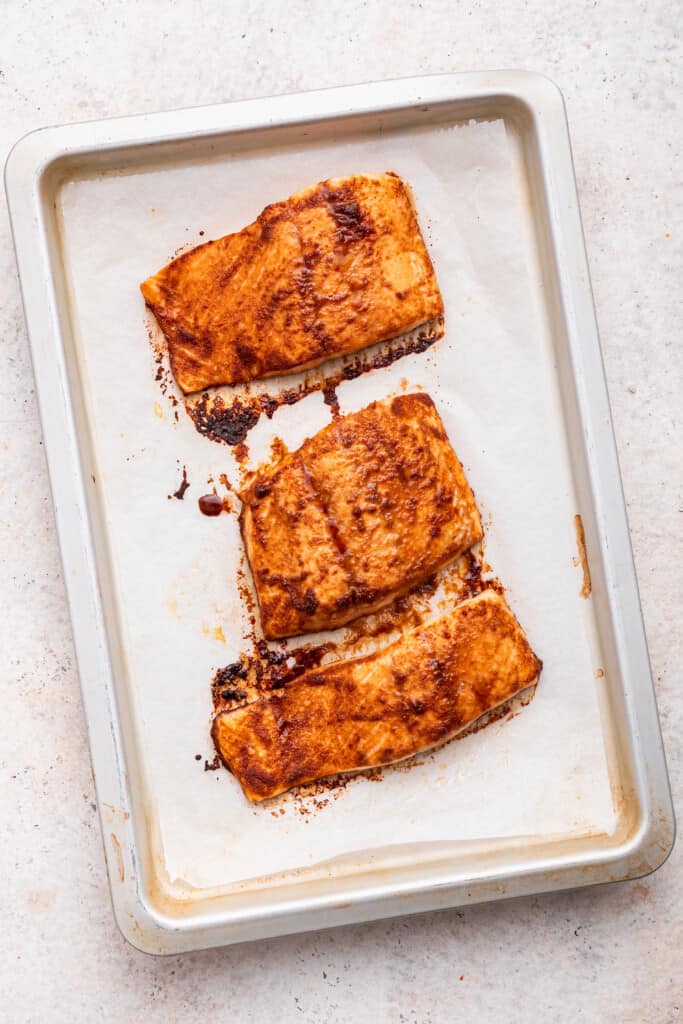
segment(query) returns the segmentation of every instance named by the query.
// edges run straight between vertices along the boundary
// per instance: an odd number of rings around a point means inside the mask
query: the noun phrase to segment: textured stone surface
[[[2,918],[0,984],[1,1017],[8,1022],[201,1022],[220,1015],[233,1021],[372,1022],[528,1021],[664,1024],[683,1019],[683,855],[679,846],[658,874],[638,882],[385,922],[161,960],[138,953],[120,939],[111,913],[27,343],[4,202],[0,211],[0,642],[4,725],[0,753]],[[682,248],[680,10],[672,0],[579,2],[557,1],[378,3],[350,0],[335,7],[293,0],[263,4],[83,2],[5,2],[0,47],[0,147],[3,157],[16,137],[37,126],[411,74],[479,68],[518,67],[545,72],[559,83],[567,100],[588,248],[638,574],[675,800],[683,796],[683,716],[677,669],[681,658],[680,542],[681,274]]]

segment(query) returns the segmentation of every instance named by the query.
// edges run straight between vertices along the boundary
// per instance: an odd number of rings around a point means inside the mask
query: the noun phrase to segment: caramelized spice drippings
[[[264,640],[256,640],[253,653],[241,655],[238,661],[218,669],[212,679],[212,694],[215,711],[225,710],[226,705],[230,707],[281,688],[307,671],[320,665],[324,656],[335,648],[330,644],[292,648],[271,648]]]
[[[198,506],[200,511],[205,515],[211,517],[217,516],[223,511],[224,505],[224,499],[215,493],[209,493],[201,496],[198,500]]]
[[[186,492],[190,486],[187,477],[187,470],[185,465],[183,465],[181,482],[177,490],[173,492],[172,497],[182,501]]]
[[[179,420],[178,410],[179,400],[175,392],[176,386],[168,362],[166,340],[159,337],[159,331],[156,325],[149,320],[146,325],[147,334],[152,348],[154,363],[156,367],[154,380],[159,384],[161,394],[167,398],[173,410],[173,418],[176,424]]]
[[[322,391],[323,399],[324,403],[330,407],[331,413],[334,420],[341,416],[338,398],[336,392],[336,387],[332,384],[326,384]]]
[[[271,441],[270,450],[271,448],[271,462],[275,463],[280,461],[288,454],[289,450],[286,445],[282,440],[282,439],[276,436]]]
[[[204,393],[195,404],[185,403],[186,409],[198,432],[217,442],[236,446],[241,444],[260,418],[260,412],[250,404],[243,404],[240,399],[235,399],[230,406],[226,406],[221,396],[215,396],[211,402],[208,393]]]

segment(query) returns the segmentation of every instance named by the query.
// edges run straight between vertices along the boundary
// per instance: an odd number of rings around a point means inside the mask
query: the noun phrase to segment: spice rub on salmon
[[[240,496],[243,504],[240,520],[244,542],[255,585],[264,637],[272,639],[337,627],[384,606],[463,553],[483,536],[474,496],[431,398],[422,392],[375,402],[358,412],[337,419],[282,460],[257,472]]]
[[[433,269],[406,186],[395,173],[329,179],[265,208],[254,222],[242,230],[185,252],[141,285],[141,291],[167,339],[172,373],[185,394],[211,386],[244,382],[314,366],[325,360],[395,337],[443,315],[443,304]]]
[[[215,717],[212,734],[219,757],[238,780],[249,800],[256,802],[273,797],[297,785],[331,775],[394,763],[447,741],[492,710],[535,684],[542,668],[512,612],[498,592],[488,590],[459,605],[438,620],[409,632],[395,643],[371,655],[333,664],[306,673],[275,694]]]

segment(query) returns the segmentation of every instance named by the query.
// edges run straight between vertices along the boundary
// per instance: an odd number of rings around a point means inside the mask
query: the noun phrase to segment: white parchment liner
[[[615,821],[593,674],[601,664],[590,601],[581,600],[573,524],[576,507],[556,371],[515,142],[500,122],[423,129],[291,149],[261,150],[194,164],[69,182],[61,192],[65,258],[73,292],[74,317],[113,561],[128,674],[126,681],[144,764],[150,820],[161,840],[164,873],[175,883],[205,889],[387,845],[509,836],[612,832]],[[215,668],[234,659],[245,646],[246,617],[235,582],[242,548],[236,516],[203,517],[196,506],[210,475],[240,479],[231,450],[199,435],[181,407],[178,424],[156,381],[139,282],[164,265],[176,249],[243,228],[265,205],[326,176],[394,169],[409,181],[446,303],[446,336],[429,350],[339,387],[342,413],[400,390],[402,379],[432,394],[478,499],[487,527],[486,557],[507,588],[508,599],[545,666],[535,700],[520,714],[443,748],[410,771],[387,770],[379,783],[358,777],[326,807],[301,815],[300,801],[284,800],[285,815],[250,805],[227,771],[204,772],[195,755],[211,760],[209,683]],[[260,422],[248,439],[253,465],[266,456],[275,435],[292,448],[330,420],[319,393]],[[191,485],[183,502],[166,497],[177,488],[183,463]]]

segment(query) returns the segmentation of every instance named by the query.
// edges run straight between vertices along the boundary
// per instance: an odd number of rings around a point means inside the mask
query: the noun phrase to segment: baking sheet
[[[516,141],[499,122],[437,127],[291,149],[261,150],[189,165],[71,181],[60,192],[63,242],[96,460],[96,479],[105,511],[125,650],[127,689],[144,764],[149,827],[158,840],[159,868],[174,891],[203,890],[388,845],[492,837],[612,833],[615,821],[594,679],[601,662],[590,600],[581,600],[573,523],[576,508],[551,339],[547,328]],[[203,758],[211,759],[209,682],[215,668],[234,659],[245,646],[246,619],[235,581],[242,546],[235,516],[206,519],[197,510],[196,498],[208,490],[207,478],[225,472],[235,484],[239,475],[231,451],[200,436],[182,410],[176,424],[172,407],[159,391],[138,283],[162,265],[178,247],[244,227],[266,204],[327,176],[394,169],[409,180],[446,303],[446,336],[429,350],[338,388],[343,413],[401,389],[401,382],[430,391],[488,522],[486,556],[508,589],[508,599],[546,666],[535,699],[521,714],[449,745],[409,771],[386,770],[379,784],[358,777],[322,808],[288,798],[282,814],[248,804],[227,772],[203,772]],[[292,447],[329,420],[329,410],[318,393],[260,423],[248,438],[254,464],[266,455],[274,434]],[[177,487],[184,464],[191,484],[183,502],[167,498]]]

